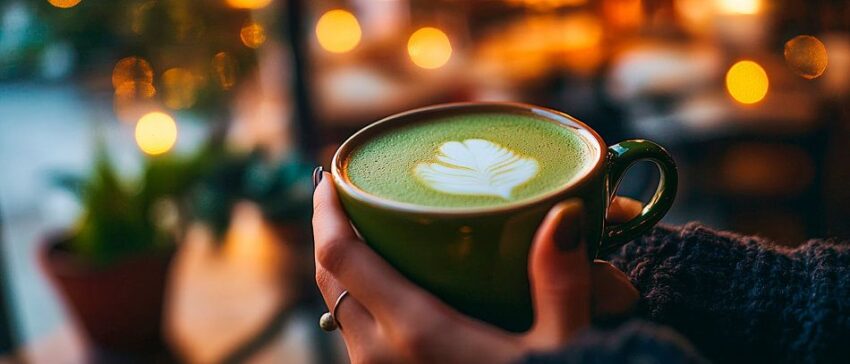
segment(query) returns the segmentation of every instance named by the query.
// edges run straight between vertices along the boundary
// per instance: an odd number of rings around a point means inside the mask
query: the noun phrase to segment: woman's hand
[[[562,203],[552,209],[537,232],[530,255],[530,278],[536,322],[528,332],[520,334],[511,333],[461,314],[421,288],[404,278],[357,237],[340,205],[329,175],[325,174],[314,195],[313,225],[315,238],[316,280],[327,305],[332,308],[336,300],[345,288],[350,295],[341,301],[336,313],[351,361],[355,363],[466,363],[473,362],[506,363],[518,360],[530,351],[554,349],[565,344],[578,331],[590,325],[592,315],[618,314],[628,310],[638,298],[638,293],[624,274],[606,262],[587,260],[579,222],[582,215],[581,203],[575,201]],[[636,215],[642,206],[636,201],[618,198],[614,200],[607,219],[621,223]]]

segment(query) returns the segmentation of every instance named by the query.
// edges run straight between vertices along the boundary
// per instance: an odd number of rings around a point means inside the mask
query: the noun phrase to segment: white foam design
[[[438,191],[451,194],[466,195],[479,195],[496,196],[506,199],[510,199],[514,188],[528,181],[536,175],[538,170],[538,162],[531,158],[519,156],[510,150],[492,142],[481,139],[468,139],[461,142],[455,141],[447,142],[440,146],[439,151],[436,156],[437,162],[429,163],[420,163],[414,168],[414,172],[424,184]]]

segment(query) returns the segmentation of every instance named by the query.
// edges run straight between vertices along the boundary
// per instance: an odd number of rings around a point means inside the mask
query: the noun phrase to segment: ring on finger
[[[337,319],[337,310],[341,302],[348,294],[348,290],[343,290],[341,294],[339,295],[330,311],[325,313],[321,316],[319,321],[319,325],[321,329],[327,332],[331,332],[337,329],[341,329],[341,325],[339,323]]]

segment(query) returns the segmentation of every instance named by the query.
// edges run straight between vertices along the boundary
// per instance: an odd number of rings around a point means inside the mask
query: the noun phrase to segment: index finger
[[[627,197],[619,196],[615,196],[612,200],[608,208],[607,213],[606,220],[611,223],[616,224],[624,223],[640,215],[644,205],[639,201]]]
[[[316,187],[313,197],[313,212],[312,223],[314,235],[316,242],[316,251],[320,242],[325,242],[331,240],[359,240],[345,213],[340,205],[335,189],[330,181],[332,175],[326,172],[322,172],[323,177]]]
[[[331,176],[325,172],[322,182],[318,185],[314,194],[314,203],[313,226],[315,242],[316,262],[333,275],[378,321],[392,323],[413,316],[405,313],[414,308],[425,309],[422,304],[432,301],[429,295],[406,279],[358,238],[340,204],[335,188],[329,180]]]

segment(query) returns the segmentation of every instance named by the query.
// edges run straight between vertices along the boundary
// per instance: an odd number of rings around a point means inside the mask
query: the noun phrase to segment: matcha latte
[[[386,199],[415,205],[448,208],[469,208],[494,206],[523,201],[559,189],[587,170],[593,162],[591,148],[586,140],[571,128],[545,119],[525,115],[506,113],[471,113],[425,120],[383,132],[354,150],[345,162],[344,174],[351,183],[365,192]]]

